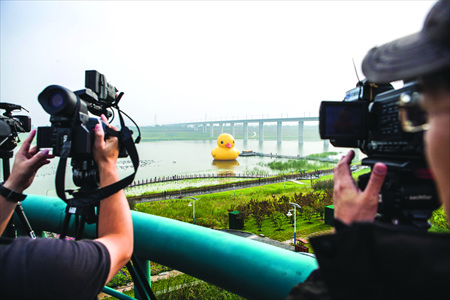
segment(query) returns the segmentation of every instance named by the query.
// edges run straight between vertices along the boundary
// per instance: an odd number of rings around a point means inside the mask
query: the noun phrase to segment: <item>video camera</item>
[[[50,114],[51,126],[39,127],[37,133],[37,149],[51,148],[54,156],[60,156],[55,178],[56,192],[59,198],[67,203],[66,214],[60,238],[64,238],[69,228],[71,216],[74,215],[77,226],[75,238],[78,239],[82,238],[85,223],[91,224],[98,221],[99,204],[101,200],[105,199],[121,190],[132,183],[139,166],[139,158],[135,144],[140,142],[140,131],[138,126],[130,117],[120,110],[118,105],[123,95],[123,91],[117,96],[117,89],[106,81],[105,76],[94,70],[88,70],[85,74],[85,88],[74,92],[64,87],[56,85],[51,85],[45,88],[38,96],[38,100],[46,112]],[[92,154],[95,138],[94,127],[100,123],[103,127],[106,139],[110,136],[116,136],[119,141],[119,157],[125,157],[129,156],[134,168],[134,173],[113,183],[100,188],[98,167],[93,159]],[[103,114],[108,118],[114,116],[113,111],[117,111],[121,127],[119,131],[113,130],[104,122],[97,118],[90,118],[89,113],[99,116]],[[65,190],[65,171],[68,157],[72,158],[73,183],[80,188],[76,190]],[[139,136],[133,141],[132,133],[125,124],[122,114],[132,121],[138,130]],[[72,195],[71,199],[66,199],[66,191]]]
[[[380,220],[425,229],[429,228],[428,220],[431,216],[432,212],[440,206],[434,182],[431,177],[424,154],[423,131],[407,132],[402,123],[399,107],[412,99],[416,100],[420,97],[418,86],[413,82],[405,84],[401,89],[394,89],[391,84],[378,85],[364,80],[357,83],[356,88],[348,91],[343,101],[322,101],[320,106],[319,123],[320,135],[322,139],[329,139],[331,144],[336,147],[358,148],[368,156],[360,162],[371,167],[377,162],[381,162],[387,165],[388,172],[380,193],[378,211]],[[416,119],[422,121],[426,119],[426,114],[417,107],[413,107],[409,113]],[[363,191],[370,177],[370,173],[359,177],[358,184]]]
[[[76,185],[82,187],[99,187],[99,181],[97,167],[91,156],[95,135],[92,131],[98,123],[102,124],[105,134],[105,140],[110,134],[119,137],[119,157],[126,157],[127,153],[118,133],[110,128],[101,119],[89,117],[89,112],[98,116],[103,114],[109,119],[113,114],[111,108],[118,108],[117,105],[123,93],[117,96],[118,90],[107,82],[104,75],[94,70],[88,70],[85,74],[85,89],[73,92],[67,88],[57,85],[51,85],[45,88],[38,96],[38,100],[46,112],[50,114],[51,126],[43,127],[38,127],[37,136],[37,145],[39,149],[52,147],[53,155],[66,158],[72,156],[73,180]]]
[[[22,106],[10,103],[0,102],[0,109],[6,110],[0,117],[0,151],[5,152],[12,151],[17,145],[20,141],[18,137],[18,133],[31,132],[31,119],[29,116],[21,115],[12,115],[12,111],[17,110],[25,110]]]

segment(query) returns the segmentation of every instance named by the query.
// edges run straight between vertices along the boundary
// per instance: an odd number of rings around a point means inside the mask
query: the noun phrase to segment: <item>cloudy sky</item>
[[[104,74],[109,82],[125,93],[120,107],[142,125],[164,124],[193,121],[282,117],[317,116],[320,100],[342,100],[346,91],[354,87],[357,80],[352,62],[354,58],[360,78],[364,77],[359,67],[365,54],[372,47],[420,30],[427,13],[436,1],[5,1],[1,0],[1,39],[0,47],[1,61],[0,101],[20,104],[28,110],[35,126],[48,124],[49,118],[37,101],[37,96],[47,85],[56,84],[75,90],[84,88],[84,71],[94,69]]]

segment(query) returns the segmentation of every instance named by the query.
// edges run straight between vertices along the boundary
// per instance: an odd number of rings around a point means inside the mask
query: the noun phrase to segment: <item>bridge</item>
[[[170,125],[193,126],[195,131],[197,131],[202,127],[203,132],[206,133],[209,126],[210,137],[214,137],[214,128],[217,124],[219,128],[219,134],[224,133],[224,125],[230,124],[231,130],[230,135],[235,136],[235,123],[243,124],[243,129],[244,143],[248,141],[248,123],[259,123],[259,142],[264,142],[264,123],[277,123],[277,142],[281,144],[282,138],[282,123],[293,122],[298,122],[298,140],[299,144],[303,143],[303,130],[304,122],[313,121],[319,121],[319,117],[294,117],[292,118],[277,118],[255,119],[226,120],[216,121],[211,121],[189,122],[173,124]]]

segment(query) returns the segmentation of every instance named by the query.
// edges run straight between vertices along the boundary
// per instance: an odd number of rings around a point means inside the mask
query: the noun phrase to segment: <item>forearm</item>
[[[6,200],[6,198],[2,196],[0,196],[0,236],[2,235],[10,219],[14,212],[17,203]],[[14,178],[10,176],[3,185],[5,187],[16,192],[21,193],[22,193],[24,189],[19,185],[21,184],[15,184]]]
[[[105,199],[101,200],[100,205],[98,231],[99,238],[104,236],[113,234],[122,236],[127,239],[132,239],[132,227],[131,216],[128,203],[123,190],[121,190]],[[104,187],[120,180],[115,168],[102,172],[101,186]]]
[[[101,200],[100,205],[98,227],[98,240],[107,246],[111,257],[111,270],[108,282],[129,259],[133,250],[133,228],[131,216],[128,203],[123,190],[122,190],[105,199]],[[119,177],[116,170],[115,164],[110,164],[99,168],[102,187],[112,184],[118,181]]]

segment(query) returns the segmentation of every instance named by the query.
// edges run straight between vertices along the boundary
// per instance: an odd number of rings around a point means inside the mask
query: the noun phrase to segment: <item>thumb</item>
[[[41,164],[41,161],[45,161],[47,159],[49,151],[50,150],[46,149],[42,151],[37,153],[34,155],[29,159],[28,164],[32,166],[37,166]]]
[[[95,144],[100,145],[103,143],[104,143],[104,133],[102,125],[99,123],[97,124],[96,124],[94,128],[95,134]]]
[[[386,176],[387,172],[387,167],[385,164],[381,163],[376,163],[373,168],[370,179],[366,188],[364,192],[371,196],[376,197],[377,197],[380,191]]]

